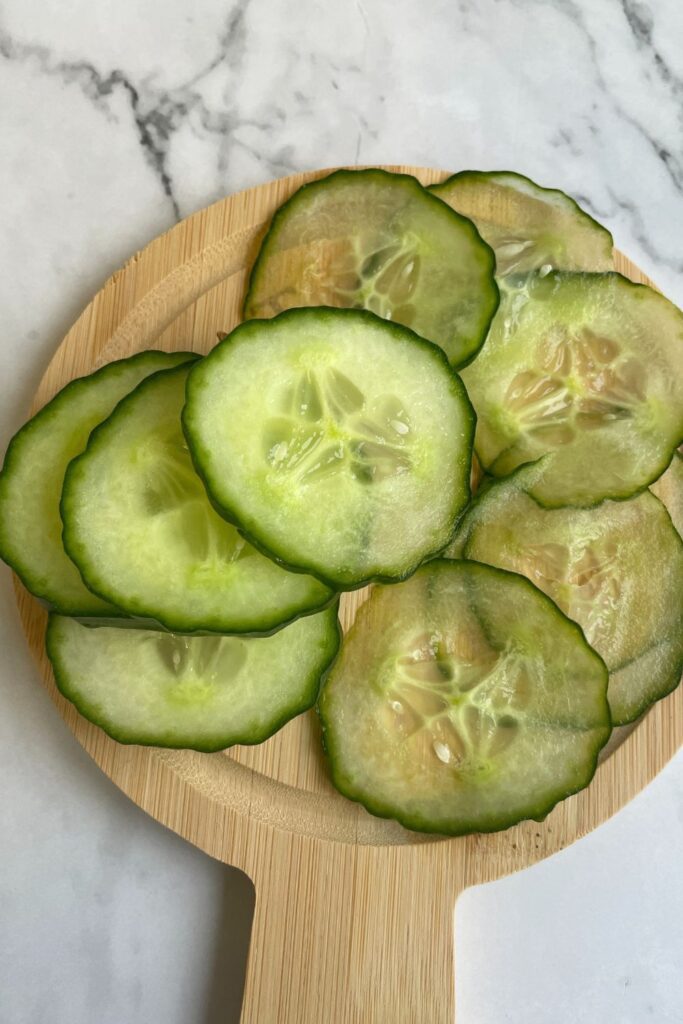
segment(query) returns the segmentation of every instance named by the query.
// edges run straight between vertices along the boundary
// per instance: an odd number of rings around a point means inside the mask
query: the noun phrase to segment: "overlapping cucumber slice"
[[[151,618],[170,630],[182,632],[266,633],[301,614],[320,608],[333,597],[330,590],[311,576],[289,573],[250,546],[234,527],[216,514],[194,469],[182,431],[180,419],[188,370],[184,367],[154,375],[140,385],[92,436],[84,453],[68,467],[62,501],[65,546],[90,588],[131,615]]]
[[[441,550],[451,537],[458,516],[468,501],[473,414],[462,383],[449,365],[443,351],[404,328],[360,311],[325,309],[291,310],[274,319],[246,322],[220,343],[189,376],[183,422],[194,460],[217,507],[264,550],[291,567],[313,573],[337,589],[353,589],[374,578],[397,579],[407,576],[426,558]]]
[[[547,506],[594,504],[605,498],[626,498],[650,484],[664,471],[683,435],[683,380],[679,371],[683,343],[683,313],[647,286],[633,284],[618,274],[554,274],[528,276],[506,290],[486,344],[476,361],[461,373],[477,413],[476,451],[485,469],[494,476],[506,476],[518,466],[550,452],[543,475],[532,485],[533,496]]]
[[[493,255],[472,224],[424,189],[414,177],[373,170],[339,171],[302,187],[277,211],[253,267],[244,306],[245,318],[270,317],[291,307],[322,306],[364,308],[384,318],[405,325],[442,347],[457,367],[471,359],[483,342],[498,301]]]
[[[666,507],[671,517],[673,523],[679,535],[683,536],[683,455],[679,449],[675,454],[670,464],[660,478],[651,485],[650,489]]]
[[[343,793],[377,815],[395,818],[411,829],[452,834],[503,829],[527,817],[541,819],[560,800],[588,784],[594,772],[598,753],[610,734],[606,668],[597,654],[589,647],[579,627],[564,616],[549,599],[523,577],[476,563],[438,560],[422,567],[410,580],[395,587],[377,587],[361,610],[323,687],[318,706],[334,782]]]
[[[561,508],[544,510],[530,495],[535,479],[544,472],[539,464],[523,468],[506,480],[496,482],[480,494],[461,523],[455,544],[447,553],[521,573],[549,595],[568,616],[580,624],[589,643],[603,658],[610,672],[608,696],[615,725],[635,720],[652,702],[666,695],[679,684],[683,666],[683,544],[662,504],[647,490],[632,499],[619,502],[606,501],[594,509]]]
[[[31,592],[63,613],[87,617],[115,617],[122,613],[89,591],[85,586],[78,571],[64,551],[59,506],[65,472],[70,461],[84,450],[91,431],[110,414],[118,402],[150,374],[191,361],[195,356],[186,352],[145,351],[126,359],[110,363],[91,375],[70,382],[38,413],[26,423],[10,443],[0,477],[0,557],[11,566]]]
[[[252,270],[241,325],[202,362],[189,354],[143,353],[69,385],[15,437],[0,476],[0,554],[52,608],[45,642],[60,690],[81,712],[118,741],[211,751],[263,740],[314,703],[341,641],[334,592],[379,582],[362,608],[320,696],[319,711],[335,784],[343,794],[415,830],[452,834],[502,829],[529,817],[541,820],[558,801],[588,784],[612,725],[631,721],[677,685],[683,665],[683,545],[657,492],[682,530],[683,463],[675,450],[683,439],[683,314],[655,292],[612,273],[612,236],[566,196],[510,172],[462,172],[428,191],[410,176],[367,170],[338,172],[303,187],[275,214]],[[453,540],[453,532],[470,499],[470,486],[480,490]]]
[[[340,639],[335,606],[316,614],[302,618],[269,637],[205,636],[190,637],[137,629],[103,627],[89,628],[69,618],[51,614],[45,641],[60,692],[85,716],[119,742],[214,751],[236,744],[261,743],[289,720],[314,705],[322,676],[336,653]]]
[[[523,175],[507,171],[488,172],[467,170],[454,174],[442,183],[430,186],[430,190],[460,213],[473,221],[482,236],[495,251],[498,276],[521,274],[534,270],[576,270],[605,271],[613,268],[613,240],[610,232],[591,217],[570,197],[559,190],[542,187]]]

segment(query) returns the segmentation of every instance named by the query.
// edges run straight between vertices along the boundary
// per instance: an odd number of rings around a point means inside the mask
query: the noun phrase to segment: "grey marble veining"
[[[678,0],[338,0],[330,2],[130,0],[0,0],[0,449],[17,428],[49,356],[69,325],[110,273],[138,248],[176,221],[227,193],[297,170],[348,163],[413,163],[455,170],[467,167],[515,169],[569,192],[613,231],[617,242],[678,304],[683,304],[683,8]],[[0,771],[3,780],[0,837],[0,1024],[217,1024],[233,983],[220,962],[234,963],[236,903],[247,899],[219,867],[162,830],[119,795],[78,748],[45,697],[19,635],[8,571],[0,573]],[[635,804],[596,835],[535,870],[466,897],[458,927],[461,1024],[542,1024],[682,1022],[683,892],[677,854],[683,841],[683,760],[679,757]],[[549,1017],[551,992],[561,994]]]
[[[226,192],[301,168],[343,162],[413,162],[450,167],[503,165],[521,169],[542,181],[568,189],[611,226],[624,246],[638,249],[671,283],[683,264],[679,251],[683,170],[681,108],[681,48],[671,44],[683,33],[683,15],[674,0],[652,7],[629,0],[484,0],[478,3],[413,2],[282,6],[265,0],[242,0],[234,5],[198,4],[188,16],[183,5],[165,5],[162,24],[129,1],[120,5],[100,4],[93,15],[72,6],[73,32],[62,15],[31,18],[24,3],[5,3],[0,22],[0,56],[18,76],[46,79],[59,95],[63,114],[71,106],[85,136],[92,119],[107,122],[112,143],[125,132],[137,144],[140,166],[127,166],[128,176],[152,172],[169,219],[184,215]]]

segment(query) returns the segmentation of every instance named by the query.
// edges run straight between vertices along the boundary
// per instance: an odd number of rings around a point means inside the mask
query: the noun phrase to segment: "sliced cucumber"
[[[683,435],[683,379],[680,372],[683,347],[683,313],[647,286],[634,284],[618,274],[554,274],[529,276],[505,292],[486,344],[477,360],[462,373],[477,414],[476,451],[485,469],[494,476],[505,476],[518,466],[552,452],[532,490],[534,498],[551,507],[569,504],[588,506],[606,498],[625,498],[646,487],[662,473]]]
[[[565,617],[547,597],[520,576],[474,563],[437,560],[422,568],[407,582],[391,588],[376,588],[362,608],[320,695],[319,708],[335,786],[375,814],[395,818],[410,829],[451,834],[494,831],[508,827],[527,817],[542,819],[558,801],[587,785],[593,775],[598,754],[610,734],[606,667],[586,642],[579,627]]]
[[[661,477],[651,486],[651,490],[667,508],[673,523],[679,535],[683,536],[683,456],[680,451],[677,451],[668,467]]]
[[[401,579],[448,543],[458,515],[468,501],[473,415],[464,388],[441,350],[410,331],[365,312],[299,308],[273,319],[246,322],[220,343],[189,377],[183,423],[195,463],[216,506],[259,546],[290,567],[310,572],[339,589],[353,589],[374,578]]]
[[[493,254],[471,223],[426,191],[414,177],[372,169],[359,171],[339,171],[300,188],[276,213],[252,271],[244,307],[245,318],[269,317],[292,307],[321,306],[364,308],[385,318],[405,325],[444,348],[454,365],[462,365],[471,359],[482,344],[498,303]]]
[[[538,505],[528,493],[543,468],[537,464],[522,468],[509,479],[496,482],[479,496],[460,525],[456,544],[446,552],[524,574],[553,599],[568,616],[581,625],[589,643],[602,656],[610,672],[608,696],[615,725],[636,719],[652,702],[663,697],[678,685],[683,667],[683,545],[662,505],[648,490],[625,502],[606,501],[594,509],[563,508],[548,510]]]
[[[510,171],[462,171],[429,188],[458,212],[472,220],[482,236],[495,252],[498,275],[519,274],[534,270],[578,270],[605,271],[613,268],[613,240],[610,232],[598,223],[571,198],[560,190],[544,188],[525,176]]]
[[[90,588],[131,615],[152,618],[166,628],[178,632],[254,632],[267,633],[300,614],[319,608],[331,599],[332,593],[316,579],[286,572],[246,543],[234,528],[214,511],[198,476],[194,472],[181,429],[180,415],[184,400],[187,370],[186,366],[154,375],[141,384],[92,435],[85,452],[71,464],[66,474],[62,502],[65,546]]]
[[[89,376],[70,382],[15,435],[8,448],[0,478],[0,557],[12,567],[29,591],[67,615],[115,617],[121,613],[86,589],[76,568],[64,552],[59,504],[65,471],[70,461],[84,450],[91,430],[108,416],[118,402],[144,378],[162,369],[188,362],[196,357],[186,352],[170,353],[146,350],[130,358],[108,364]]]
[[[340,640],[335,606],[322,612],[301,619],[268,638],[203,636],[192,637],[135,629],[102,627],[90,628],[62,616],[51,614],[45,642],[59,690],[81,713],[119,742],[214,751],[233,745],[261,743],[293,717],[313,706],[322,677],[336,653]]]

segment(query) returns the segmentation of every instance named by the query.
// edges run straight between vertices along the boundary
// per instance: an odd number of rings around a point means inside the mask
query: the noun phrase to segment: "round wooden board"
[[[649,782],[683,741],[683,689],[657,704],[629,735],[616,737],[589,788],[558,805],[544,823],[526,822],[505,832],[446,840],[411,834],[394,823],[375,818],[337,794],[328,781],[313,713],[297,718],[266,743],[214,755],[121,746],[86,721],[57,692],[43,648],[46,613],[17,582],[17,596],[24,629],[48,690],[71,730],[102,770],[144,810],[210,855],[244,870],[254,880],[257,896],[242,1020],[262,1024],[314,1021],[432,1024],[453,1020],[452,917],[454,899],[462,888],[518,870],[566,846],[607,819]],[[210,350],[219,330],[229,330],[238,322],[246,275],[271,214],[300,184],[329,172],[293,176],[229,197],[181,222],[137,254],[105,284],[69,332],[48,367],[32,406],[35,412],[68,381],[108,362],[146,348]],[[445,178],[444,172],[412,167],[396,167],[428,184]],[[343,597],[343,626],[352,621],[363,592]],[[635,281],[648,281],[624,256],[616,255],[616,267]]]

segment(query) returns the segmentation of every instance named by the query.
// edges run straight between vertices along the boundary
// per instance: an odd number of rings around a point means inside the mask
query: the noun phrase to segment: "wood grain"
[[[146,812],[212,856],[243,869],[254,881],[257,895],[242,1024],[352,1024],[450,1024],[454,1018],[453,957],[453,906],[462,888],[516,871],[566,846],[607,819],[645,786],[671,757],[683,740],[683,693],[680,689],[654,707],[631,733],[616,736],[590,788],[559,805],[543,824],[528,822],[502,833],[446,840],[412,834],[393,823],[375,818],[337,794],[327,780],[314,715],[300,717],[263,745],[211,755],[120,746],[86,721],[57,693],[43,649],[45,613],[17,581],[17,597],[23,625],[46,687],[73,733],[103,771]],[[227,198],[185,220],[137,254],[109,280],[68,333],[45,373],[32,408],[36,411],[68,381],[112,360],[151,346],[207,352],[214,344],[217,330],[229,330],[238,322],[246,272],[270,215],[300,184],[327,172],[289,177]],[[348,627],[364,594],[358,592],[343,599],[343,623]],[[402,166],[428,184],[443,178],[442,172]],[[647,279],[619,253],[617,268],[639,282]]]

